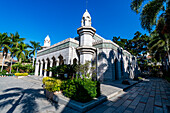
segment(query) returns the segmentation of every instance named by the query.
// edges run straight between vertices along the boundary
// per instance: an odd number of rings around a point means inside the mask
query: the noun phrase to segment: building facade
[[[128,51],[124,50],[118,45],[110,40],[107,40],[100,36],[96,33],[96,29],[91,26],[91,17],[87,9],[83,15],[81,22],[81,27],[77,28],[77,32],[79,36],[74,38],[69,38],[53,45],[51,47],[50,45],[51,43],[48,34],[44,41],[44,44],[43,49],[37,52],[36,66],[35,71],[35,75],[40,76],[52,76],[52,72],[45,71],[48,67],[59,66],[57,65],[79,63],[83,64],[87,61],[90,61],[96,64],[97,76],[97,78],[101,81],[106,81],[106,80],[110,81],[123,79],[128,78],[134,78],[135,74],[137,74],[138,70],[137,60],[135,56],[131,55]]]

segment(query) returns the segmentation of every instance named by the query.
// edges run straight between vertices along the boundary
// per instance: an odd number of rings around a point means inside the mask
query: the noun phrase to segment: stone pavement
[[[74,112],[74,113],[78,112],[69,108],[64,105],[56,104],[58,103],[53,103],[46,99],[42,86],[41,78],[35,77],[26,77],[19,79],[18,79],[15,77],[0,77],[0,113],[59,113],[63,111],[64,110],[71,113]],[[38,80],[39,79],[41,80]]]
[[[101,104],[89,111],[87,112],[90,113],[132,113],[170,113],[170,83],[162,79],[158,78],[150,78],[152,79],[147,79],[144,81],[136,85],[128,90],[123,92],[115,97],[111,98],[107,101],[102,104]]]
[[[117,95],[111,98],[107,101],[97,106],[89,111],[87,112],[90,113],[144,113],[170,113],[170,84],[164,80],[163,79],[155,78],[151,78],[137,84],[131,88],[125,91],[123,91]],[[0,113],[36,113],[61,113],[59,112],[68,113],[76,113],[78,112],[74,110],[69,108],[64,105],[51,102],[44,97],[42,86],[41,77],[29,76],[31,77],[25,77],[21,79],[18,79],[14,77],[1,77],[0,80]],[[117,83],[115,82],[114,86]]]

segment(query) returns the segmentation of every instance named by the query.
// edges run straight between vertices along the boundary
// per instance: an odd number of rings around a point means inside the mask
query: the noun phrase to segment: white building
[[[83,15],[81,22],[81,27],[77,28],[77,32],[79,36],[74,38],[69,38],[60,42],[50,46],[50,40],[49,36],[46,37],[44,41],[44,49],[41,50],[37,52],[37,58],[35,71],[35,75],[40,76],[52,76],[52,72],[47,72],[43,70],[48,68],[49,67],[56,66],[64,64],[73,64],[73,62],[78,62],[82,64],[83,64],[87,61],[92,61],[96,63],[97,73],[97,78],[101,80],[101,81],[106,80],[112,81],[127,78],[134,78],[135,73],[136,73],[138,68],[137,65],[137,60],[135,56],[131,55],[128,51],[124,50],[119,46],[115,43],[110,40],[107,40],[97,34],[96,33],[96,29],[91,26],[91,17],[87,9]]]

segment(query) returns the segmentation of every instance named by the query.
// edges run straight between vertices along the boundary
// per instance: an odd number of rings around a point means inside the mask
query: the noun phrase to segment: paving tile
[[[134,108],[134,110],[142,97],[141,95],[138,95],[132,102],[129,106],[130,108]]]
[[[154,107],[154,113],[163,113],[163,108],[158,107]]]
[[[113,112],[121,113],[124,112],[127,107],[131,102],[132,101],[127,100],[120,106],[118,107],[120,108],[115,109],[117,110]]]
[[[111,113],[116,110],[115,109],[114,107],[110,107],[103,112],[104,113]]]
[[[156,95],[155,98],[155,103],[153,103],[157,106],[162,106],[161,96],[160,95]]]
[[[141,103],[139,103],[136,108],[134,112],[135,113],[143,113],[145,106],[145,104]]]
[[[154,98],[153,97],[149,97],[149,98],[146,105],[144,112],[145,113],[153,113],[154,100]]]
[[[85,113],[103,113],[106,109],[110,108],[104,104],[101,104],[92,109]]]
[[[155,95],[155,91],[151,91],[150,94],[151,97],[154,97]]]
[[[140,102],[142,102],[146,103],[149,97],[149,93],[145,93],[141,99]]]
[[[126,108],[125,112],[126,110],[132,112],[132,113],[136,110],[135,109],[128,107],[127,106],[127,110]]]
[[[134,113],[132,111],[126,110],[122,113]]]
[[[125,95],[124,97],[113,104],[114,107],[119,107],[125,100],[129,98],[130,95]]]
[[[132,94],[129,98],[130,99],[135,99],[135,98],[139,93],[140,92],[136,92]]]

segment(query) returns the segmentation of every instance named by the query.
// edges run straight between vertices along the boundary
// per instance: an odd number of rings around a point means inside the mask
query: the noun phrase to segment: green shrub
[[[64,95],[74,100],[81,102],[87,102],[91,100],[95,97],[98,96],[97,93],[97,82],[95,81],[90,80],[92,79],[85,79],[77,78],[79,79],[68,80],[64,82],[63,83],[62,87]]]
[[[15,76],[28,76],[28,73],[15,73]]]
[[[2,75],[5,75],[7,71],[6,70],[2,70]]]
[[[142,77],[138,77],[139,80],[144,79]]]
[[[169,76],[165,76],[165,78],[169,83],[170,81],[170,77]]]
[[[45,82],[51,77],[44,77],[42,80],[43,84],[45,84]]]
[[[42,81],[44,85],[47,80],[51,80],[55,81],[57,79],[54,77],[44,77],[42,80]]]
[[[74,80],[68,79],[67,81],[63,81],[62,84],[61,88],[63,91],[64,95],[70,98],[74,98],[73,97],[76,92],[76,86]]]
[[[12,74],[13,73],[15,73],[17,72],[13,69],[11,69]]]
[[[56,80],[53,78],[51,79],[49,79],[45,81],[45,89],[49,91],[50,92],[60,91],[61,83],[62,83],[61,80],[57,79]],[[50,78],[50,77],[49,76],[49,78]]]

